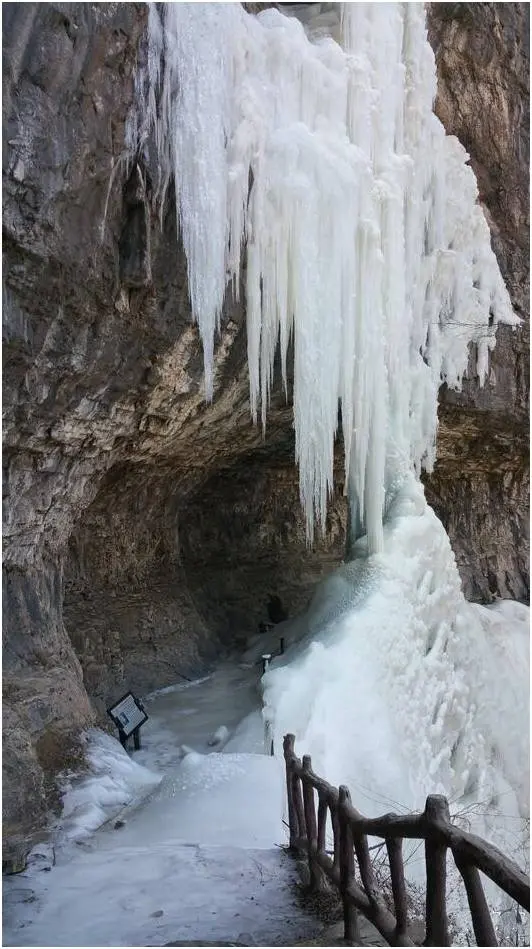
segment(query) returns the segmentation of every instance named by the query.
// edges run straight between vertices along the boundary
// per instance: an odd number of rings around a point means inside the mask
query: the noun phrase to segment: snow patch
[[[214,733],[211,736],[207,744],[211,747],[219,746],[227,741],[229,737],[229,729],[224,725],[218,727]]]
[[[90,772],[87,776],[66,780],[62,796],[63,809],[60,821],[60,835],[68,840],[77,840],[88,836],[101,825],[118,814],[125,806],[138,803],[150,793],[162,780],[162,775],[152,772],[132,759],[116,739],[97,729],[90,729],[84,736],[87,746],[85,753]]]
[[[169,695],[175,692],[180,692],[189,689],[197,688],[206,682],[211,678],[211,674],[191,681],[180,682],[155,690],[147,695],[143,701],[146,705],[153,701],[158,697],[164,695]]]

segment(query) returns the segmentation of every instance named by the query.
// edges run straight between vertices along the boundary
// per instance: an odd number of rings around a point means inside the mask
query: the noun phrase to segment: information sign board
[[[117,726],[121,734],[121,738],[128,738],[135,732],[147,721],[148,717],[142,705],[136,697],[129,691],[117,702],[107,710],[109,715]]]

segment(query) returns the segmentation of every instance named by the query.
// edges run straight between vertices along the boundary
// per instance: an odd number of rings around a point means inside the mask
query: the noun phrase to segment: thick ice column
[[[477,344],[479,376],[484,377],[498,321],[513,322],[510,302],[490,246],[489,230],[478,205],[476,183],[464,149],[446,133],[431,109],[436,90],[434,57],[427,41],[422,3],[345,4],[342,14],[342,47],[329,38],[310,43],[299,21],[270,8],[254,18],[238,4],[174,4],[151,5],[147,86],[134,127],[154,136],[159,158],[161,196],[171,176],[175,178],[178,219],[187,257],[192,308],[204,344],[206,392],[212,396],[215,336],[228,283],[238,294],[242,254],[246,256],[246,297],[251,413],[266,426],[275,355],[280,344],[284,382],[289,341],[294,343],[294,419],[301,498],[311,541],[316,520],[323,525],[333,479],[334,443],[340,406],[345,447],[346,479],[357,529],[367,532],[369,552],[381,549],[383,511],[407,473],[433,464],[437,421],[437,392],[442,381],[458,387],[468,364],[468,343]]]

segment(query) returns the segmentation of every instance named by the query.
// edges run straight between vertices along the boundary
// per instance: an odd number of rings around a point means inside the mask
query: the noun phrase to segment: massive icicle
[[[253,18],[237,4],[168,4],[151,7],[147,73],[139,85],[139,114],[130,127],[130,144],[156,142],[161,198],[174,175],[179,221],[188,262],[192,304],[204,343],[207,395],[213,395],[213,340],[228,283],[239,293],[244,253],[251,408],[265,423],[276,348],[279,341],[286,384],[289,341],[294,351],[293,404],[301,490],[309,534],[324,514],[333,474],[333,445],[341,406],[348,488],[355,536],[351,559],[320,587],[308,612],[286,628],[287,654],[263,679],[266,712],[277,748],[283,732],[291,730],[329,779],[347,781],[358,794],[369,787],[380,813],[394,799],[406,808],[421,806],[425,794],[443,792],[460,807],[477,809],[482,832],[491,833],[507,848],[528,807],[524,781],[526,690],[520,680],[528,662],[523,614],[518,607],[502,609],[499,618],[514,623],[513,635],[491,612],[465,603],[448,537],[426,504],[416,474],[434,461],[437,397],[441,381],[457,388],[467,367],[471,342],[482,382],[498,321],[515,322],[494,254],[465,150],[445,132],[431,110],[436,87],[434,59],[426,35],[421,3],[352,3],[344,5],[337,38],[309,42],[300,22],[271,9]]]
[[[490,246],[489,230],[477,200],[476,182],[459,141],[447,136],[431,108],[436,89],[434,57],[427,41],[422,3],[352,3],[342,6],[342,48],[330,38],[310,43],[299,20],[270,9],[253,18],[238,4],[168,3],[150,7],[147,85],[140,111],[141,139],[155,132],[162,196],[172,174],[175,178],[178,216],[187,257],[192,308],[204,343],[207,396],[212,397],[214,337],[228,281],[238,294],[242,250],[246,255],[246,294],[251,407],[265,421],[278,339],[285,378],[288,343],[294,336],[294,415],[301,495],[310,538],[316,516],[322,523],[333,476],[333,445],[341,406],[346,466],[356,534],[367,531],[370,551],[381,549],[383,506],[409,469],[433,465],[438,388],[442,381],[458,387],[467,367],[469,342],[476,344],[478,374],[483,380],[498,321],[514,322],[509,299]]]

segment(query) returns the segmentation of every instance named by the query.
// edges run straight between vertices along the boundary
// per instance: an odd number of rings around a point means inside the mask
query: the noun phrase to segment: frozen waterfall
[[[310,43],[299,20],[269,8],[257,17],[248,15],[239,4],[150,4],[148,63],[139,74],[138,115],[129,132],[131,145],[154,138],[159,172],[158,195],[163,200],[171,176],[175,179],[178,218],[187,258],[192,309],[204,343],[206,395],[212,398],[214,341],[228,282],[237,294],[245,281],[251,408],[265,425],[275,352],[279,343],[285,380],[289,340],[294,342],[293,396],[297,459],[309,540],[316,520],[323,523],[333,476],[333,446],[341,410],[346,472],[355,537],[367,532],[371,552],[381,550],[384,506],[409,470],[433,465],[439,388],[442,380],[457,388],[468,365],[468,343],[475,343],[479,376],[483,380],[498,321],[516,322],[490,243],[489,229],[477,200],[476,181],[458,139],[448,136],[431,110],[436,88],[435,60],[427,39],[422,4],[350,3],[341,12],[341,45],[326,37]]]
[[[333,450],[340,410],[353,535],[351,559],[318,590],[308,613],[289,627],[288,639],[299,640],[264,678],[266,711],[277,742],[286,730],[296,731],[300,749],[313,754],[316,770],[368,794],[376,806],[360,801],[365,812],[422,806],[426,793],[446,793],[454,804],[483,816],[478,828],[515,853],[510,839],[527,810],[527,609],[514,605],[489,610],[465,603],[451,547],[443,527],[426,504],[417,475],[434,464],[438,390],[442,382],[459,388],[472,350],[481,383],[485,376],[498,322],[517,323],[497,265],[466,152],[456,139],[447,135],[432,110],[436,89],[435,62],[427,38],[422,3],[351,3],[343,5],[336,35],[309,38],[299,20],[271,8],[253,17],[238,4],[170,3],[150,6],[147,62],[138,72],[137,111],[129,126],[130,145],[157,150],[157,198],[163,202],[171,177],[175,182],[177,213],[187,260],[192,308],[204,345],[206,393],[211,399],[215,388],[214,344],[226,291],[245,292],[252,415],[266,424],[275,353],[279,345],[286,387],[289,345],[293,344],[293,405],[300,490],[310,541],[316,524],[323,524],[333,473]]]

